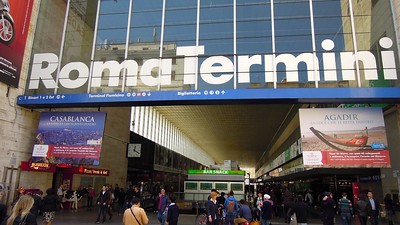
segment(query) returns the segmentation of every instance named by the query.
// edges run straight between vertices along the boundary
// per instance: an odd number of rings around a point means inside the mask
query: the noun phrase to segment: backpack
[[[227,212],[230,213],[234,213],[235,211],[235,202],[233,200],[229,200],[227,206]]]

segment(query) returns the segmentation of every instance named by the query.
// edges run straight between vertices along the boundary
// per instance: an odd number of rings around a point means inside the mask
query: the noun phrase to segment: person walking
[[[34,203],[34,199],[29,195],[22,195],[15,204],[12,210],[12,212],[5,224],[6,225],[20,224],[29,225],[37,225],[36,216],[32,213],[30,211]]]
[[[132,205],[132,200],[134,196],[134,194],[133,185],[129,185],[129,186],[125,194],[125,208],[130,208]]]
[[[263,201],[263,196],[261,191],[259,191],[257,195],[257,197],[254,202],[254,219],[257,221],[261,221],[261,209]]]
[[[234,196],[234,192],[232,190],[229,192],[229,196],[226,200],[224,204],[224,206],[226,213],[226,219],[225,221],[226,225],[233,225],[234,223],[234,219],[236,218],[238,210],[238,203]]]
[[[322,215],[321,213],[322,217],[323,225],[334,225],[335,209],[335,202],[332,197],[331,193],[327,192],[324,195],[324,196],[321,203]]]
[[[90,210],[92,209],[93,205],[93,199],[95,195],[95,190],[90,184],[88,187],[87,205],[87,209]]]
[[[372,191],[368,191],[367,196],[368,197],[367,202],[367,211],[368,219],[370,220],[371,224],[372,225],[379,225],[379,211],[380,207],[378,202],[373,198],[373,194]]]
[[[221,192],[219,196],[217,198],[217,205],[222,205],[222,208],[224,204],[226,199],[225,196],[225,192]]]
[[[361,193],[359,196],[359,200],[357,202],[355,206],[358,218],[359,218],[360,225],[367,225],[368,216],[367,209],[367,204],[365,194]]]
[[[64,190],[65,192],[64,187],[64,186],[62,183],[57,190],[57,196],[59,197],[61,204],[60,203],[60,208],[63,209],[63,205],[62,203],[64,196]]]
[[[50,188],[46,190],[46,194],[48,194],[43,198],[42,203],[43,219],[43,223],[46,225],[51,225],[55,218],[55,213],[58,209],[59,205],[60,207],[61,202],[59,198],[56,194],[55,190],[51,188]]]
[[[144,225],[148,224],[149,220],[146,213],[144,209],[140,207],[140,199],[135,197],[133,197],[132,200],[132,206],[124,211],[123,218],[123,224],[126,225]]]
[[[165,216],[166,209],[169,204],[169,197],[166,195],[165,190],[166,189],[162,188],[157,198],[156,197],[157,209],[157,218],[159,222],[163,225],[165,224],[166,214]]]
[[[268,194],[264,194],[264,200],[262,204],[261,211],[261,221],[262,225],[269,225],[272,218],[273,210],[272,202],[270,201],[270,197]]]
[[[289,218],[287,218],[287,214],[289,209],[291,209],[294,203],[294,199],[293,195],[287,187],[285,187],[285,188],[282,195],[282,202],[284,215],[283,215],[285,219],[284,218],[285,223],[287,223],[289,222]]]
[[[108,205],[107,209],[107,213],[109,216],[109,220],[111,220],[113,216],[112,210],[114,201],[115,200],[115,196],[113,192],[112,186],[108,185],[107,186],[107,191],[109,195],[109,198],[107,204]]]
[[[351,202],[348,198],[347,200],[347,194],[344,192],[341,199],[339,199],[338,206],[339,211],[342,222],[342,225],[351,225],[351,222],[354,215],[353,212],[353,207]]]
[[[120,193],[121,188],[120,188],[118,184],[115,184],[115,186],[113,192],[115,197],[114,202],[115,203],[117,203],[118,204]],[[119,211],[115,208],[115,209],[117,212]]]
[[[173,195],[170,199],[171,203],[168,207],[167,213],[167,217],[166,220],[168,223],[168,225],[176,225],[178,224],[179,212],[179,208],[176,204],[176,197],[174,196]]]
[[[102,220],[103,224],[106,220],[106,217],[107,209],[109,206],[110,194],[107,190],[107,186],[103,184],[102,188],[101,192],[100,192],[96,201],[98,206],[98,210],[96,222],[94,223],[100,223],[100,217],[102,216],[103,219]]]
[[[134,185],[133,190],[133,196],[134,196],[140,199],[141,195],[140,197],[140,191],[138,186],[136,185]]]
[[[206,209],[207,219],[206,224],[209,225],[218,225],[219,218],[218,213],[218,208],[217,199],[218,193],[216,192],[211,192],[209,197],[210,197],[207,204],[206,205]]]
[[[309,205],[304,202],[303,203],[303,199],[302,195],[297,195],[296,200],[296,201],[293,206],[289,211],[287,217],[290,218],[295,212],[296,216],[297,225],[307,225],[308,222],[307,217],[310,213],[310,209]]]
[[[385,205],[386,217],[388,221],[388,225],[393,225],[394,206],[393,199],[391,198],[391,194],[387,193],[385,196],[384,201]]]
[[[122,214],[125,210],[125,192],[123,188],[120,188],[119,192],[118,203],[118,215],[122,215]]]
[[[312,190],[310,189],[308,189],[306,195],[305,193],[305,197],[304,199],[305,203],[307,203],[311,208],[313,205],[314,201],[312,193]]]
[[[234,224],[237,225],[240,223],[241,224],[245,222],[249,222],[249,224],[252,220],[252,214],[251,210],[249,206],[244,203],[246,203],[244,199],[241,199],[239,202],[240,208],[239,206],[238,218],[235,218],[234,220]]]

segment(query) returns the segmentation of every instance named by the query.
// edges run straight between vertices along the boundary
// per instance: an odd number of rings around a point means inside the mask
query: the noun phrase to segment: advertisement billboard
[[[368,108],[332,108],[310,109],[299,109],[301,135],[303,154],[304,167],[323,168],[344,168],[363,167],[386,168],[391,167],[386,134],[382,110],[381,108],[373,107]]]
[[[99,165],[99,161],[101,149],[106,113],[104,112],[43,112],[41,116],[33,150],[32,158],[32,162],[37,163],[65,164],[80,165]]]
[[[32,10],[33,0],[2,0],[0,3],[0,72],[0,82],[2,82],[13,87],[18,87],[21,69],[27,37],[29,29],[29,23]]]

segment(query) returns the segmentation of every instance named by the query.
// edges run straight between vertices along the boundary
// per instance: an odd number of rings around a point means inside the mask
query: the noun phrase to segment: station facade
[[[1,125],[1,154],[8,156],[0,159],[3,170],[2,182],[6,185],[45,189],[63,183],[75,189],[90,184],[96,186],[106,183],[124,185],[131,179],[139,179],[135,165],[140,164],[140,171],[157,171],[171,174],[171,179],[182,183],[186,169],[202,169],[214,164],[214,160],[153,109],[152,106],[187,102],[232,103],[239,101],[311,104],[318,108],[330,106],[347,108],[377,106],[383,110],[392,168],[367,168],[348,170],[329,168],[306,170],[295,170],[302,162],[299,154],[276,165],[276,158],[301,138],[298,125],[284,137],[279,145],[273,146],[274,154],[255,165],[254,176],[266,182],[292,181],[300,186],[316,175],[321,176],[313,183],[324,183],[329,187],[341,185],[347,191],[353,182],[358,182],[366,189],[378,190],[378,196],[388,193],[399,196],[399,157],[395,148],[400,145],[399,136],[400,113],[398,106],[400,97],[399,78],[400,2],[392,0],[292,0],[225,0],[217,1],[183,0],[109,1],[67,0],[40,0],[28,5],[32,14],[26,22],[26,44],[17,84],[5,81],[0,86],[6,95],[0,98],[3,106]],[[36,140],[41,112],[54,112],[107,112],[101,154],[97,166],[67,165],[49,166],[39,171],[31,165],[32,150]],[[144,162],[128,156],[127,145],[134,143],[133,139],[154,150]],[[165,180],[164,174],[152,173],[142,178]],[[177,166],[172,163],[174,159],[185,163]],[[3,44],[12,48],[14,43]]]

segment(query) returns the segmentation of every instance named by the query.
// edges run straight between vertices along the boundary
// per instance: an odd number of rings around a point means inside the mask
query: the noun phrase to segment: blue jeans
[[[234,220],[236,216],[235,214],[231,214],[227,213],[225,219],[225,224],[228,225],[234,225]]]
[[[351,225],[351,223],[352,217],[350,213],[341,213],[340,218],[341,216],[342,224],[343,225]]]
[[[158,210],[157,217],[158,221],[162,224],[160,225],[164,225],[165,224],[166,216],[164,213],[165,212],[159,211]]]
[[[100,220],[101,214],[104,222],[106,220],[107,206],[100,206],[98,207],[98,211],[97,220],[95,221],[100,221]]]
[[[261,221],[262,225],[269,225],[270,224],[270,220],[268,220],[262,219]]]

